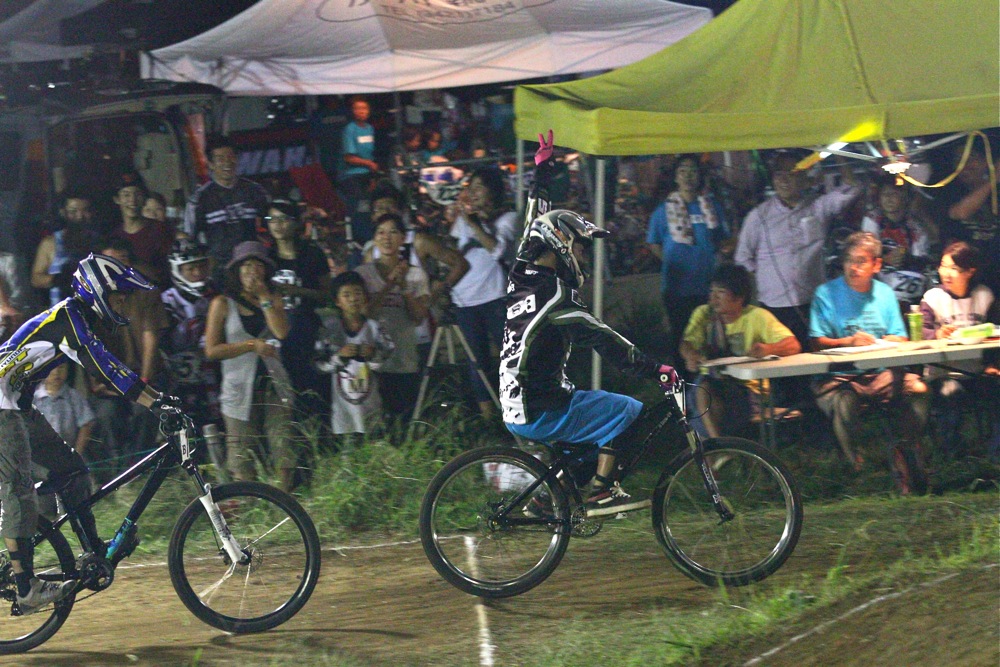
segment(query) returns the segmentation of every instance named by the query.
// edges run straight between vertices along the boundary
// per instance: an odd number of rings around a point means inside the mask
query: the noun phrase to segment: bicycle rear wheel
[[[800,495],[791,475],[775,454],[751,441],[740,438],[707,439],[704,444],[705,458],[712,470],[725,503],[735,517],[725,521],[721,519],[705,486],[704,479],[691,451],[687,450],[670,463],[654,494],[652,516],[654,531],[673,564],[687,576],[706,585],[740,586],[761,580],[775,572],[794,550],[801,530],[802,510]]]
[[[527,591],[544,581],[555,569],[563,557],[570,538],[569,509],[565,494],[559,484],[542,483],[529,499],[507,512],[503,511],[523,489],[546,474],[547,468],[531,455],[513,448],[484,447],[466,452],[446,464],[432,480],[423,498],[419,523],[421,540],[428,559],[442,577],[464,592],[487,598],[510,597]]]
[[[319,540],[311,518],[293,497],[277,489],[257,482],[237,482],[212,488],[213,498],[220,508],[230,530],[250,560],[247,564],[233,563],[223,547],[201,502],[196,499],[182,513],[174,529],[169,546],[168,563],[172,583],[185,606],[202,621],[221,630],[236,633],[261,632],[278,626],[294,616],[307,602],[318,580],[321,558]]]
[[[4,606],[0,613],[0,655],[23,653],[40,645],[56,634],[71,612],[75,599],[75,592],[57,603],[27,616],[12,616],[12,606],[15,601],[16,589],[8,551],[0,539],[0,600]],[[35,545],[34,566],[35,576],[46,581],[62,582],[75,571],[75,561],[73,552],[64,536],[56,530],[45,540]],[[43,519],[39,519],[39,531],[48,523]]]

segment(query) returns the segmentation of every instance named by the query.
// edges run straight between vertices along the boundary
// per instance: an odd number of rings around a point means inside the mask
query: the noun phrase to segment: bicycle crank
[[[114,565],[106,559],[92,553],[84,553],[77,561],[76,566],[80,581],[79,587],[88,589],[96,592],[106,590],[113,582],[115,574]]]
[[[603,527],[603,520],[588,520],[586,517],[586,509],[582,506],[574,507],[571,517],[571,535],[575,537],[589,538],[598,534]]]

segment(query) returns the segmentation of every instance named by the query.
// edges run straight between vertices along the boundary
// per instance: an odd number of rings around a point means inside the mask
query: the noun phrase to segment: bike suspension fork
[[[241,548],[228,526],[221,510],[212,497],[212,487],[210,483],[206,482],[196,467],[192,467],[187,470],[193,475],[202,493],[198,497],[223,545],[225,551],[233,563],[248,563],[250,558]]]
[[[685,421],[684,425],[689,447],[693,453],[693,458],[701,473],[704,485],[712,500],[713,505],[722,522],[727,522],[733,519],[734,515],[729,504],[723,496],[709,464],[704,455],[704,448],[700,438],[693,428]]]

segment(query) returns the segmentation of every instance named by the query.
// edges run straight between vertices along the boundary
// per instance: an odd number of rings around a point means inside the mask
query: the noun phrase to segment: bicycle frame
[[[233,562],[245,564],[249,559],[232,536],[218,507],[213,501],[211,495],[212,486],[205,481],[192,457],[193,451],[190,445],[189,432],[192,425],[186,417],[182,428],[167,434],[167,442],[162,445],[97,490],[91,497],[76,507],[67,508],[66,513],[40,531],[36,537],[36,542],[40,542],[69,522],[85,553],[93,553],[96,547],[83,529],[78,517],[80,511],[91,507],[118,489],[130,483],[147,472],[152,471],[111,541],[107,557],[115,566],[122,558],[115,558],[118,544],[132,525],[136,524],[167,477],[171,468],[179,463],[195,480],[201,492],[199,496],[228,555]]]
[[[685,432],[687,446],[691,451],[701,473],[705,487],[722,522],[734,519],[734,514],[722,494],[710,467],[705,460],[702,440],[687,419],[684,402],[685,383],[681,379],[670,392],[665,392],[665,397],[671,399],[654,406],[654,410],[663,411],[662,416],[656,416],[654,425],[638,446],[633,449],[629,459],[618,464],[624,477],[643,458],[655,444],[655,439],[669,422],[677,422]],[[514,509],[522,507],[543,482],[559,484],[558,477],[560,473],[568,474],[568,463],[579,456],[579,447],[571,447],[549,466],[546,474],[523,489],[499,510],[494,518],[504,525],[547,525],[553,522],[546,519],[511,515]],[[578,504],[582,502],[575,484],[573,484],[574,501]],[[658,484],[664,483],[662,477]]]

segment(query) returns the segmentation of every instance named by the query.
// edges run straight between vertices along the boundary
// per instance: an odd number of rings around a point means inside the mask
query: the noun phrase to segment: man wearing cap
[[[184,219],[184,233],[206,246],[214,264],[213,278],[220,287],[224,274],[223,268],[230,259],[234,249],[240,242],[257,240],[257,231],[266,212],[269,198],[262,186],[245,178],[240,178],[237,173],[238,155],[230,139],[221,135],[212,135],[207,139],[206,152],[212,178],[193,193],[186,207]]]
[[[166,223],[146,218],[142,214],[147,192],[138,174],[133,171],[126,171],[121,174],[113,200],[120,210],[122,223],[111,233],[111,237],[121,239],[127,243],[135,260],[138,269],[153,282],[162,287],[169,283],[169,273],[167,257],[172,247],[175,233]]]

